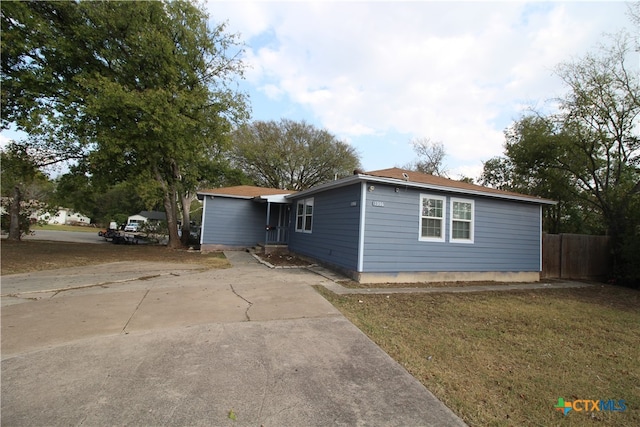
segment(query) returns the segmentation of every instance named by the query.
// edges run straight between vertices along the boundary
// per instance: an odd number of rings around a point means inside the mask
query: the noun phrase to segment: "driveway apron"
[[[329,279],[304,269],[269,269],[245,252],[225,252],[233,268],[203,271],[179,265],[164,265],[150,275],[151,265],[137,272],[130,266],[109,264],[90,270],[72,269],[2,277],[2,382],[1,425],[21,426],[48,425],[102,426],[107,425],[259,426],[462,426],[463,422],[316,292],[311,285],[328,284]]]

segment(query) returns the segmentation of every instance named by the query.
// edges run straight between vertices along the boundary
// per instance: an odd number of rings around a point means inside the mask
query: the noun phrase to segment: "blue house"
[[[552,201],[396,168],[360,173],[298,192],[273,189],[257,189],[242,196],[238,187],[199,192],[204,202],[201,246],[203,250],[273,244],[286,245],[290,251],[309,257],[346,274],[355,280],[366,283],[437,281],[538,281],[541,268],[542,206],[556,203]]]
[[[201,250],[242,249],[260,244],[281,247],[286,247],[289,230],[289,222],[291,202],[284,197],[292,191],[242,185],[238,186],[206,190],[198,192],[198,198],[203,201],[203,213],[201,229]]]

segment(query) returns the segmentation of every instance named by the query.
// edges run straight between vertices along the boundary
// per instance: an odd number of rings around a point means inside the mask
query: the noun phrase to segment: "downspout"
[[[540,249],[539,258],[539,270],[541,274],[543,271],[543,209],[542,205],[539,205],[539,245]]]
[[[365,228],[366,194],[366,183],[364,180],[361,184],[360,210],[359,221],[358,251],[357,272],[361,273],[363,272],[364,256],[364,238]]]

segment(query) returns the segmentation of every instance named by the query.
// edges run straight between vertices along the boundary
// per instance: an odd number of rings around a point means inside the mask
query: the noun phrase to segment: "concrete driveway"
[[[246,252],[228,252],[233,268],[204,272],[181,265],[140,265],[138,270],[125,265],[63,270],[2,277],[2,425],[78,425],[299,426],[355,425],[398,426],[461,426],[463,422],[310,287],[327,282],[326,277],[301,269],[267,269]]]

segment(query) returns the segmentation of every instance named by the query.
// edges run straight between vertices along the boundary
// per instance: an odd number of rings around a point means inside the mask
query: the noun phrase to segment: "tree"
[[[302,190],[321,183],[352,174],[359,166],[359,159],[355,149],[326,131],[303,122],[296,122],[286,119],[278,121],[258,121],[239,127],[232,135],[233,141],[232,156],[237,167],[245,172],[257,185],[283,189]]]
[[[554,206],[546,207],[543,212],[543,230],[551,233],[570,232],[602,233],[604,229],[598,215],[594,215],[592,207],[582,199],[574,184],[574,179],[569,172],[552,167],[563,144],[564,136],[559,135],[547,118],[536,115],[529,115],[521,119],[505,131],[506,140],[504,157],[495,157],[485,162],[481,179],[481,184],[507,191],[512,191],[552,199],[558,203]]]
[[[447,172],[444,164],[444,160],[446,156],[446,152],[443,143],[438,141],[433,141],[429,138],[418,138],[411,141],[413,148],[418,158],[416,161],[406,166],[406,169],[414,170],[419,172],[443,177],[447,177]]]
[[[40,171],[34,158],[19,144],[11,143],[0,152],[0,176],[1,194],[3,198],[2,206],[8,208],[9,221],[7,227],[9,231],[8,240],[19,241],[24,233],[28,233],[30,225],[29,216],[31,212],[45,207],[45,203],[52,190],[52,186],[47,177]],[[3,224],[3,229],[7,225]]]
[[[108,186],[97,186],[87,174],[77,168],[73,168],[70,172],[59,177],[55,181],[55,190],[53,199],[57,205],[66,207],[90,216],[93,222],[106,225],[115,220],[121,224],[126,221],[127,217],[132,214],[147,209],[147,207],[139,194],[138,188],[132,183],[127,181]],[[160,205],[147,210],[157,210]]]
[[[626,60],[633,49],[628,35],[619,34],[610,46],[601,48],[598,54],[589,54],[579,60],[560,64],[556,72],[569,89],[566,95],[557,100],[560,107],[557,114],[526,116],[507,133],[506,153],[509,163],[501,165],[511,167],[518,184],[538,193],[551,191],[550,197],[567,197],[567,203],[592,227],[599,227],[611,237],[616,268],[623,269],[629,265],[629,254],[622,253],[628,239],[638,239],[639,216],[637,210],[640,194],[640,141],[637,128],[640,115],[640,84],[638,75],[627,68]],[[485,163],[486,178],[490,176]],[[635,256],[640,259],[640,251]]]
[[[222,143],[222,135],[230,130],[230,122],[246,119],[245,97],[229,87],[233,78],[242,75],[243,65],[239,58],[241,51],[236,35],[226,34],[224,24],[208,29],[206,13],[196,5],[185,1],[159,2],[31,2],[3,7],[3,49],[5,40],[24,40],[2,62],[3,79],[9,83],[3,94],[3,124],[10,122],[41,141],[58,145],[82,156],[81,163],[93,180],[99,178],[112,184],[124,181],[135,181],[148,196],[157,195],[166,211],[169,230],[169,247],[180,247],[177,229],[178,205],[197,183],[199,168],[207,159],[212,147]],[[188,234],[189,221],[183,222],[183,234]]]

